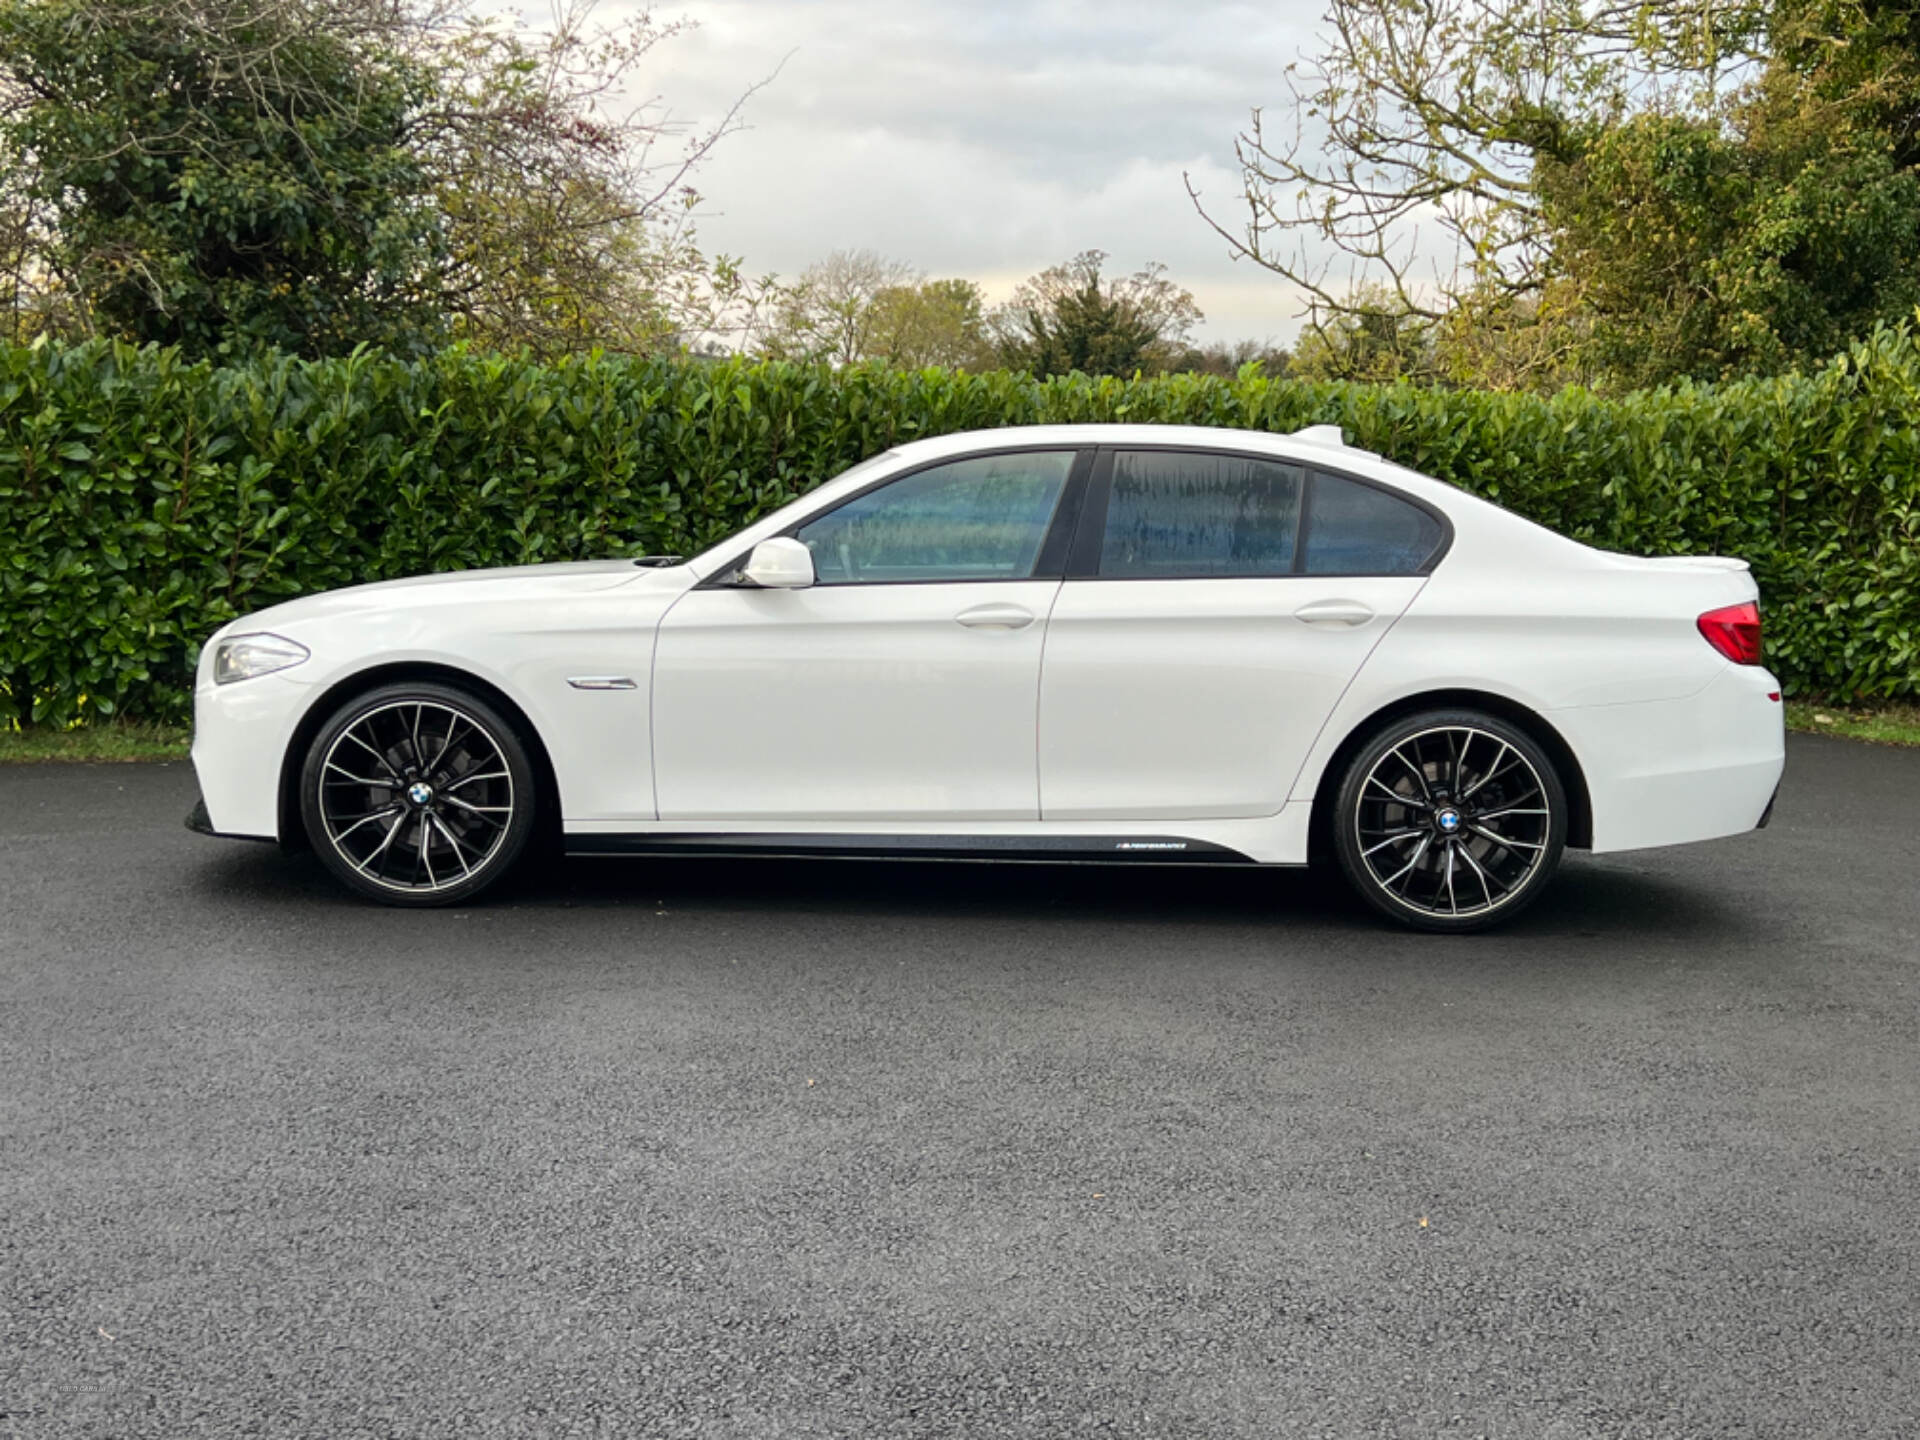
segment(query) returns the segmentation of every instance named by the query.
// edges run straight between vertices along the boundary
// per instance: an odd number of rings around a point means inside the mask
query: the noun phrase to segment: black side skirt
[[[1249,865],[1258,863],[1239,851],[1209,842],[1173,836],[1005,836],[775,833],[751,834],[649,832],[614,834],[566,834],[565,853],[577,856],[739,856],[1012,861],[1067,863],[1156,863]]]

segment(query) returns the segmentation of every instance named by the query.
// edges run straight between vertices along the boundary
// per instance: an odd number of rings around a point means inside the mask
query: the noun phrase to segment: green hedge
[[[1884,331],[1816,375],[1599,398],[1575,389],[1550,397],[1182,376],[1126,382],[738,363],[678,363],[583,357],[552,366],[455,350],[413,365],[369,354],[329,362],[269,361],[230,369],[184,364],[172,352],[102,343],[0,350],[0,705],[50,724],[118,712],[165,720],[184,714],[198,642],[231,617],[304,592],[437,569],[702,548],[863,456],[920,435],[1042,421],[1174,422],[1284,430],[1322,421],[1343,425],[1351,441],[1485,495],[1581,540],[1627,552],[1739,554],[1753,561],[1769,610],[1769,659],[1795,693],[1854,698],[1920,695],[1920,348],[1906,331]]]

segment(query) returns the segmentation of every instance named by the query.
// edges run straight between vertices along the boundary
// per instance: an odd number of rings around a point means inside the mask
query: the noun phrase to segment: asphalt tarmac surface
[[[1441,940],[1384,928],[1324,876],[1265,872],[782,861],[572,862],[496,904],[401,914],[348,899],[310,859],[187,833],[188,766],[0,769],[0,1435],[850,1437],[1896,1437],[1920,1427],[1920,754],[1797,736],[1773,827],[1726,843],[1570,861],[1537,909],[1493,936]]]

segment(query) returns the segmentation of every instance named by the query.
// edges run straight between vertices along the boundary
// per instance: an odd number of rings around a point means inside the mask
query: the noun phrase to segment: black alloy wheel
[[[510,723],[480,698],[449,686],[423,683],[389,685],[362,695],[342,706],[316,736],[307,753],[301,784],[302,819],[316,853],[331,872],[363,896],[398,905],[447,905],[472,898],[504,876],[521,855],[534,828],[538,781],[524,745]]]
[[[1404,716],[1381,731],[1356,756],[1340,785],[1335,822],[1335,846],[1346,877],[1372,906],[1404,924],[1435,932],[1468,932],[1508,919],[1536,898],[1559,865],[1567,833],[1567,802],[1560,776],[1540,746],[1518,726],[1488,713],[1448,710]]]

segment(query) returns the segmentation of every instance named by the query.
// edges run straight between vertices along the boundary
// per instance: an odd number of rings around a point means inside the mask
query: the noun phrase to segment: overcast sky
[[[1254,5],[1198,0],[687,0],[661,0],[656,17],[685,16],[699,26],[657,50],[646,78],[680,118],[711,120],[752,82],[785,67],[747,106],[748,129],[727,139],[696,179],[708,202],[701,232],[706,248],[742,256],[751,271],[793,275],[835,249],[870,249],[933,273],[978,279],[996,300],[1034,271],[1088,248],[1106,249],[1117,272],[1161,260],[1205,310],[1204,338],[1289,339],[1297,329],[1295,296],[1278,276],[1233,259],[1193,210],[1180,180],[1186,170],[1229,215],[1238,186],[1231,145],[1253,105],[1281,103],[1283,69],[1311,46],[1317,0]]]

